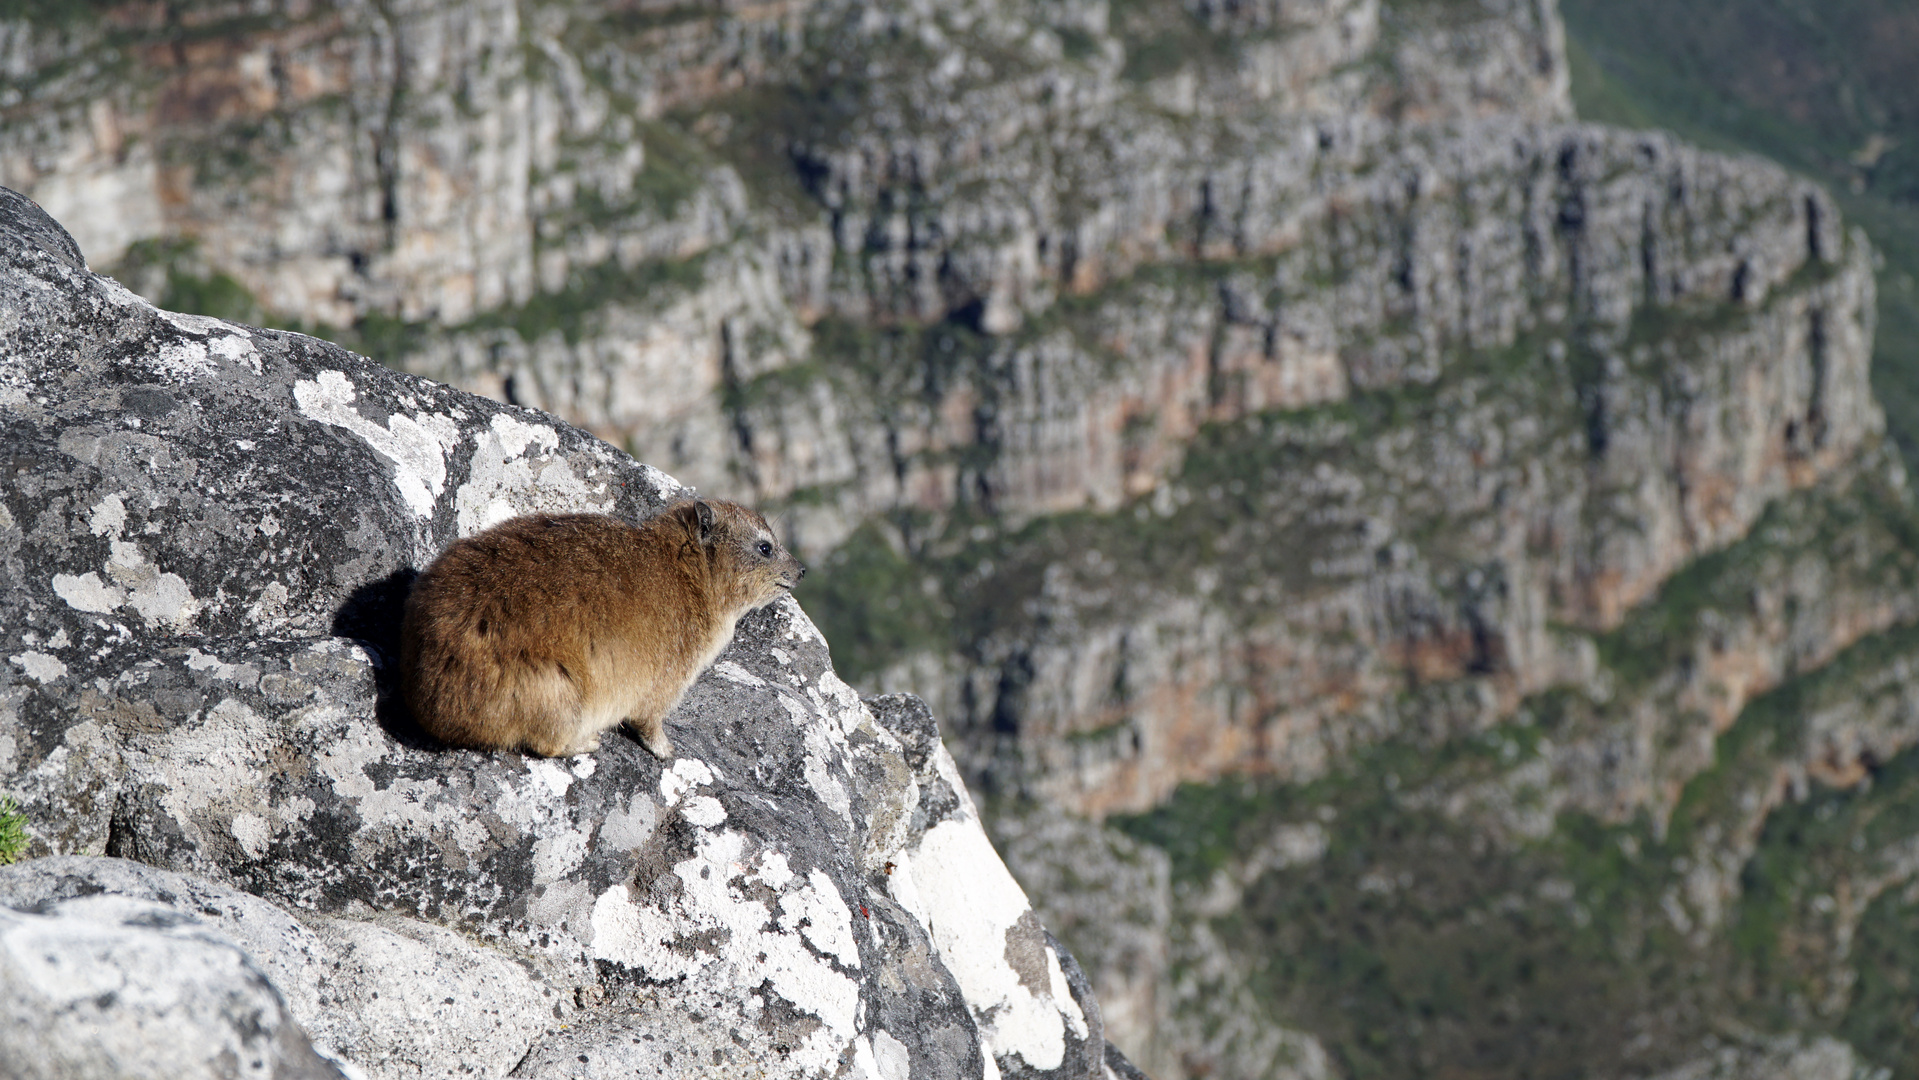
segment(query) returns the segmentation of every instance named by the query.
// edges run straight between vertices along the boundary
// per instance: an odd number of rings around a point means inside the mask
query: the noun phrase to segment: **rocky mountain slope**
[[[10,23],[0,57],[21,94],[0,133],[0,177],[66,213],[97,260],[149,293],[331,333],[403,368],[562,415],[705,488],[759,501],[820,571],[801,595],[856,684],[926,696],[1001,848],[1097,985],[1113,1040],[1163,1077],[1828,1075],[1914,1064],[1909,990],[1882,957],[1911,957],[1904,692],[1919,524],[1869,380],[1877,311],[1872,250],[1819,188],[1766,163],[1573,120],[1563,31],[1551,0],[1311,0],[1115,3],[777,4],[715,9],[638,4],[109,7]]]

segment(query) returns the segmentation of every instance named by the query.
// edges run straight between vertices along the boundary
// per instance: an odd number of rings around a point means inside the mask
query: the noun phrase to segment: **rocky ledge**
[[[1099,1077],[1139,1075],[1104,1041],[1099,1010],[1076,963],[1042,926],[988,841],[928,709],[910,696],[863,700],[833,673],[825,642],[793,599],[756,613],[670,721],[681,756],[664,765],[625,737],[593,756],[559,760],[443,749],[413,729],[391,686],[398,607],[413,573],[449,541],[517,513],[557,509],[643,517],[684,491],[674,480],[549,417],[391,371],[321,340],[160,311],[89,269],[69,235],[28,199],[0,188],[0,658],[0,785],[27,814],[30,859],[0,872],[0,1057],[19,1076],[435,1076]]]

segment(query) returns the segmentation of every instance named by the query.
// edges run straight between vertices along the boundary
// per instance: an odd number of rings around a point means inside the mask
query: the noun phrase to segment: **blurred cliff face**
[[[1764,1030],[1828,1031],[1843,1008],[1846,949],[1735,978],[1730,940],[1800,941],[1824,912],[1780,884],[1765,928],[1742,922],[1769,822],[1825,783],[1856,793],[1919,737],[1904,705],[1857,689],[1896,683],[1915,592],[1909,495],[1866,380],[1876,315],[1871,251],[1818,188],[1759,161],[1704,153],[1666,136],[1574,126],[1559,16],[1551,0],[1293,0],[1247,3],[962,4],[173,6],[63,9],[0,25],[0,182],[26,191],[72,228],[90,257],[156,298],[325,331],[390,364],[566,416],[705,490],[768,506],[817,574],[799,596],[828,632],[840,670],[930,698],[1022,873],[1095,977],[1119,1042],[1163,1076],[1359,1075],[1472,1061],[1495,1076],[1577,1059],[1595,1076],[1682,1066],[1739,1001],[1838,1001],[1817,1023],[1783,1005]],[[1591,1034],[1490,1054],[1518,1013],[1465,1009],[1420,960],[1420,926],[1460,926],[1462,966],[1513,911],[1536,916],[1524,964],[1599,973],[1545,990],[1495,989]],[[1739,1063],[1782,1061],[1853,1062],[1849,1048],[1753,1043]],[[1019,806],[1122,819],[1127,831],[1034,828]],[[1752,719],[1816,678],[1818,722]],[[1385,975],[1347,987],[1328,960],[1351,948]],[[1293,897],[1363,909],[1373,921],[1316,921]],[[1859,896],[1906,881],[1860,854]],[[1337,983],[1351,1007],[1332,1011],[1312,989]],[[1522,897],[1495,911],[1479,881]]]
[[[1527,131],[1569,115],[1561,29],[1549,4],[1429,5],[1330,0],[1259,5],[972,4],[901,11],[836,3],[711,10],[633,5],[106,6],[50,9],[5,30],[10,122],[0,132],[0,177],[75,226],[83,251],[159,301],[336,335],[393,364],[566,416],[698,484],[782,509],[797,548],[858,553],[863,521],[915,559],[931,538],[1089,507],[1108,512],[1169,487],[1203,425],[1265,410],[1337,403],[1360,391],[1432,381],[1455,348],[1508,347],[1543,318],[1512,283],[1535,271],[1550,284],[1544,317],[1630,318],[1635,283],[1580,268],[1577,247],[1510,218],[1528,198],[1584,199],[1581,171],[1603,170],[1611,148],[1564,149]],[[823,594],[857,670],[907,663],[901,646],[929,646],[936,690],[961,723],[1024,708],[991,689],[973,706],[950,664],[953,583],[914,576],[906,636],[874,634],[876,612],[856,586]],[[1768,236],[1749,257],[1675,255],[1674,279],[1713,292],[1744,272],[1758,296],[1807,257]],[[1230,738],[1192,763],[1093,798],[1086,808],[1145,805],[1178,777],[1233,767],[1250,749]],[[1513,154],[1571,181],[1539,194],[1513,183]],[[1806,231],[1805,210],[1788,191],[1762,208],[1782,229]],[[1028,588],[1008,581],[979,594],[1025,601]]]
[[[1273,253],[1301,243],[1301,224],[1349,173],[1375,165],[1374,144],[1408,126],[1493,115],[1533,120],[1567,116],[1562,48],[1550,8],[1384,11],[1375,0],[1184,9],[1172,4],[974,4],[900,12],[845,4],[774,4],[708,11],[658,5],[237,5],[57,7],[5,29],[6,123],[0,178],[73,223],[91,259],[161,291],[170,275],[187,299],[242,304],[229,282],[276,320],[349,331],[384,358],[562,411],[708,483],[745,485],[771,498],[852,479],[832,446],[785,447],[777,431],[742,446],[720,391],[814,359],[814,330],[957,322],[999,336],[1143,266]],[[972,444],[976,386],[938,394],[938,424],[899,452],[910,458]],[[1337,391],[1341,376],[1319,340],[1254,402],[1312,400]],[[1156,460],[1191,433],[1173,421],[1165,438],[1144,439],[1133,468],[1090,479],[1103,502],[1152,484]],[[840,510],[952,502],[966,478],[937,470]],[[1086,483],[992,477],[1014,504],[1077,505]]]
[[[788,280],[786,300],[812,316],[840,307],[934,319],[978,303],[989,326],[1005,326],[1064,279],[1083,288],[1114,268],[1175,251],[1149,234],[1194,210],[1208,162],[1192,161],[1191,119],[1225,120],[1284,154],[1319,121],[1506,113],[1550,119],[1567,113],[1556,23],[1523,6],[1510,18],[1412,36],[1374,0],[1320,0],[1185,11],[1174,5],[976,4],[898,12],[841,3],[783,3],[710,10],[659,4],[48,4],[5,31],[8,125],[1,177],[80,229],[77,239],[105,266],[142,239],[187,236],[278,316],[345,326],[368,314],[450,325],[566,287],[570,268],[675,257],[826,224],[849,255],[960,252],[953,265],[926,264],[872,283]],[[1377,58],[1397,70],[1361,73],[1352,65]],[[868,296],[832,297],[834,284]]]

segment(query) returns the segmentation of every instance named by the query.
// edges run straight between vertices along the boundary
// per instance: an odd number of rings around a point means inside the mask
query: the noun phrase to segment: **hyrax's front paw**
[[[663,721],[658,719],[630,718],[626,721],[626,726],[637,738],[646,749],[656,757],[664,761],[673,759],[674,751],[672,743],[667,734]]]
[[[674,758],[675,752],[670,739],[662,727],[659,731],[650,737],[643,734],[641,740],[643,746],[656,757],[663,761],[669,761]]]

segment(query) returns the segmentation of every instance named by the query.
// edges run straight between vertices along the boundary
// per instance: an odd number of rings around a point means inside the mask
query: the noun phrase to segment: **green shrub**
[[[0,867],[18,861],[24,856],[28,842],[26,827],[27,820],[13,797],[0,795]]]

